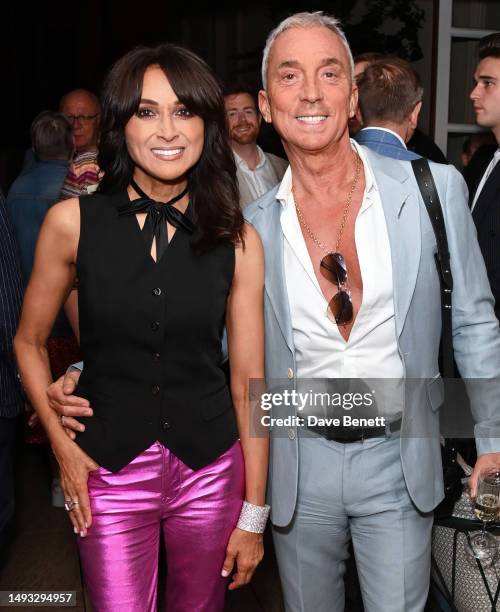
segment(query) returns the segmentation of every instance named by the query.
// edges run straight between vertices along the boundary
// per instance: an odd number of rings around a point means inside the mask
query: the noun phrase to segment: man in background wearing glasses
[[[95,191],[100,179],[100,173],[97,161],[99,130],[100,106],[97,96],[91,92],[84,89],[76,89],[65,94],[61,100],[59,108],[62,113],[66,115],[72,124],[75,153],[62,188],[61,197],[63,199],[80,196]]]

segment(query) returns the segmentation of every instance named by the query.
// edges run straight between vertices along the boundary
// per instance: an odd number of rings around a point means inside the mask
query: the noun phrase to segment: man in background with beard
[[[273,154],[264,152],[257,144],[262,117],[257,108],[255,96],[250,89],[243,85],[236,85],[225,91],[225,105],[227,126],[237,168],[237,174],[240,196],[240,204],[243,210],[246,205],[263,195],[281,181],[288,164],[285,160]]]

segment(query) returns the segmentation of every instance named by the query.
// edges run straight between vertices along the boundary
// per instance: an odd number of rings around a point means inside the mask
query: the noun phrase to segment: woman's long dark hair
[[[197,229],[192,243],[195,251],[202,252],[214,246],[222,239],[236,244],[242,241],[243,229],[243,218],[239,204],[239,197],[234,158],[228,142],[222,89],[215,75],[206,63],[194,53],[182,47],[167,43],[154,48],[138,47],[119,59],[110,70],[104,85],[102,97],[102,114],[98,164],[105,173],[98,190],[104,193],[115,193],[126,189],[132,177],[135,165],[128,152],[125,139],[125,125],[138,109],[142,91],[144,73],[149,66],[157,66],[163,70],[179,100],[186,108],[204,120],[204,145],[200,159],[188,173],[188,185],[191,204]]]

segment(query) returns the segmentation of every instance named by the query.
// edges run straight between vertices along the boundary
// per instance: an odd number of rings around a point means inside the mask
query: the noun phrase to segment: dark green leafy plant
[[[278,0],[270,0],[267,4],[270,23],[276,24],[288,16],[296,12],[321,10],[334,15],[341,21],[354,55],[365,52],[376,52],[394,54],[409,61],[416,61],[423,56],[418,40],[418,33],[423,25],[425,13],[413,0],[336,0],[328,2],[301,2],[292,0],[285,3]],[[263,47],[259,45],[242,53],[232,56],[231,78],[237,75],[247,78],[249,82],[260,81],[259,73]]]
[[[346,34],[355,54],[367,51],[375,51],[385,53],[393,53],[409,61],[415,61],[422,58],[422,52],[418,42],[418,31],[422,28],[425,15],[423,9],[417,6],[415,0],[368,0],[366,4],[366,11],[359,22],[354,24],[346,20]]]
[[[371,51],[376,52],[395,54],[409,61],[416,61],[422,57],[422,52],[418,42],[418,32],[422,27],[425,15],[424,10],[417,6],[415,0],[366,0],[362,3],[358,0],[334,0],[326,3],[310,2],[286,2],[286,10],[281,2],[274,0],[269,3],[271,18],[276,23],[294,12],[322,10],[332,14],[340,19],[354,54]],[[357,14],[358,20],[354,21]]]

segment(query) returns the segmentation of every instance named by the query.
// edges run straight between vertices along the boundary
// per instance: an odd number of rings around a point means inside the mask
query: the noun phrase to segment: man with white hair
[[[259,96],[261,114],[280,134],[290,165],[279,187],[248,207],[244,214],[260,233],[266,255],[266,374],[269,383],[285,376],[296,389],[303,379],[388,379],[422,379],[422,385],[407,385],[402,401],[383,406],[387,425],[361,428],[326,426],[315,430],[320,437],[308,437],[304,426],[273,430],[269,487],[275,545],[287,611],[316,612],[344,610],[343,576],[348,540],[352,538],[365,609],[379,612],[423,611],[429,586],[432,511],[443,497],[438,410],[444,396],[437,360],[441,327],[440,281],[434,264],[435,236],[409,162],[382,157],[349,139],[348,122],[358,105],[352,55],[336,19],[320,13],[300,13],[285,20],[269,35],[264,53],[262,74],[264,87]],[[430,164],[444,210],[454,279],[453,325],[456,360],[462,376],[496,378],[500,375],[500,336],[484,266],[468,211],[464,182],[454,167]],[[487,434],[500,431],[496,405],[486,390],[473,398],[474,417]],[[471,482],[473,491],[478,472],[487,465],[500,466],[499,442],[479,435],[477,440],[479,457]],[[295,408],[275,408],[277,416],[301,416]]]
[[[269,488],[275,546],[287,612],[328,612],[344,610],[343,572],[350,537],[353,543],[366,612],[424,611],[429,582],[432,511],[443,497],[438,410],[443,400],[443,382],[439,376],[438,355],[441,327],[440,283],[434,260],[436,244],[432,227],[409,162],[385,158],[349,140],[348,121],[358,104],[351,52],[337,20],[322,13],[299,13],[281,22],[268,38],[263,59],[263,88],[258,98],[264,120],[272,123],[280,135],[290,164],[280,185],[246,208],[245,215],[259,232],[265,249],[266,380],[270,388],[281,378],[288,398],[310,380],[383,379],[381,389],[392,380],[420,379],[420,384],[405,386],[404,395],[382,405],[385,422],[359,427],[328,425],[317,427],[312,438],[294,402],[275,401],[271,414],[287,425],[272,427]],[[444,210],[454,281],[453,332],[456,360],[463,378],[499,378],[500,374],[500,335],[486,274],[468,209],[464,182],[454,167],[430,164]],[[479,457],[470,484],[474,493],[479,471],[490,466],[500,467],[500,428],[497,398],[486,383],[472,399]],[[76,398],[62,395],[61,380],[48,391],[54,408],[64,415],[64,425],[78,427],[70,417],[90,410]],[[70,394],[75,386],[67,379],[65,391]]]

